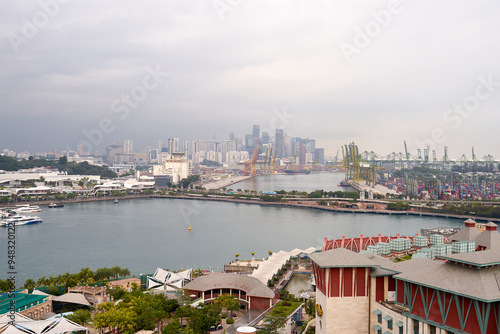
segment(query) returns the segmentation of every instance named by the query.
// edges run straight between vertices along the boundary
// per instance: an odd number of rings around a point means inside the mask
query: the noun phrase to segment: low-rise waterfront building
[[[0,315],[15,312],[36,320],[42,319],[46,313],[52,312],[52,296],[28,294],[26,289],[22,292],[10,293],[5,293],[0,295]]]
[[[252,309],[267,309],[273,305],[273,301],[277,296],[270,288],[259,280],[255,278],[243,275],[227,274],[209,274],[197,278],[184,286],[184,291],[187,296],[192,296],[199,299],[205,304],[211,303],[220,295],[231,295],[235,297],[243,308],[247,310]]]

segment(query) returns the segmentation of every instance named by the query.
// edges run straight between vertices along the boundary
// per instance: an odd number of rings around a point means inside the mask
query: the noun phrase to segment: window
[[[432,334],[436,334],[436,327],[432,325],[429,325],[429,333]]]
[[[382,328],[381,326],[377,324],[378,325],[376,325],[372,328],[375,329],[377,333],[378,334],[382,334]]]
[[[403,328],[403,323],[402,321],[398,321],[395,323],[395,327],[396,326],[399,328],[398,331],[399,334],[403,334],[404,333]]]
[[[414,334],[419,334],[419,321],[417,320],[413,320],[413,330]]]
[[[393,328],[393,318],[391,316],[387,315],[382,318],[387,321],[387,328],[392,330]]]
[[[382,322],[382,312],[379,310],[377,309],[372,312],[377,315],[377,322],[381,324]]]

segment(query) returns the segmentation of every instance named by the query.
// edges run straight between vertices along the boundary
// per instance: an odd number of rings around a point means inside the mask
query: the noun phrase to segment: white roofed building
[[[155,275],[147,277],[147,288],[157,291],[170,292],[175,292],[184,287],[184,285],[191,281],[192,277],[192,269],[189,269],[176,273],[165,270],[161,268],[157,268]]]

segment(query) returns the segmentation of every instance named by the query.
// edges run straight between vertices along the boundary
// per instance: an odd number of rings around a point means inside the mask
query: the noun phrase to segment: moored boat
[[[64,204],[55,203],[51,203],[47,206],[50,208],[53,208],[64,207]]]
[[[34,206],[27,204],[21,204],[23,205],[18,205],[17,204],[16,209],[12,210],[19,214],[21,213],[40,212],[41,212],[41,210],[39,206],[34,205]]]
[[[34,216],[14,216],[9,218],[5,219],[0,222],[0,226],[6,226],[4,227],[12,226],[16,226],[33,224],[42,223],[42,219],[40,217]]]

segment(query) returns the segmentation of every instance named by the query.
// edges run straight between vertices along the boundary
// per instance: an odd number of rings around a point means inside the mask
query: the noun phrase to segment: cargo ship
[[[295,175],[296,174],[310,174],[311,172],[310,170],[302,169],[292,170],[288,170],[286,169],[284,170],[285,174]]]
[[[346,180],[342,180],[338,185],[338,187],[350,187],[351,185],[349,183],[348,184]]]

